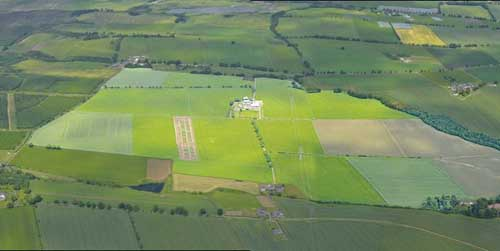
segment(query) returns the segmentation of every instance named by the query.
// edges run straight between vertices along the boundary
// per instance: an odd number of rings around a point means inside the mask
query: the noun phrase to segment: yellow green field
[[[402,43],[406,44],[425,45],[423,44],[443,46],[447,44],[441,40],[432,30],[427,27],[423,25],[412,25],[410,29],[400,28],[394,28]]]

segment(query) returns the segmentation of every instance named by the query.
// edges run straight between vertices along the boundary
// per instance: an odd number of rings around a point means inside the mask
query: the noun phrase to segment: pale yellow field
[[[397,34],[401,41],[405,44],[413,44],[420,45],[425,44],[442,46],[447,44],[441,40],[432,30],[427,27],[423,25],[412,25],[412,28],[406,29],[394,28]]]
[[[173,187],[174,191],[202,192],[208,192],[212,191],[217,188],[225,188],[237,190],[247,192],[253,194],[258,194],[258,184],[256,183],[244,181],[238,181],[234,180],[217,178],[197,176],[186,175],[180,174],[173,174]]]

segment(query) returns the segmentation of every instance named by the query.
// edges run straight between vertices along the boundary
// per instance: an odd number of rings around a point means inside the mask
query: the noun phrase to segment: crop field
[[[247,80],[242,79],[241,77],[229,76],[221,76],[201,74],[194,74],[178,72],[168,72],[168,77],[164,85],[167,87],[205,87],[209,86],[212,88],[226,88],[224,87],[233,88],[238,88],[245,85],[249,87],[254,84],[254,82]]]
[[[0,150],[12,150],[16,148],[26,137],[27,136],[27,132],[23,131],[0,131]]]
[[[175,139],[175,134],[172,119],[170,116],[161,116],[157,115],[153,116],[147,115],[133,115],[133,134],[132,138],[133,146],[133,154],[136,155],[158,158],[172,158],[177,156],[177,149]]]
[[[89,78],[108,78],[112,76],[115,72],[113,69],[107,68],[106,64],[101,63],[87,62],[45,62],[38,60],[29,59],[14,65],[15,68],[21,70],[26,73],[33,74],[52,76],[68,77]]]
[[[67,93],[86,94],[90,93],[96,89],[99,84],[103,81],[103,79],[95,78],[75,78],[61,77],[38,75],[26,75],[23,82],[19,87],[18,91],[37,92],[48,92]]]
[[[450,5],[444,4],[440,6],[440,8],[441,12],[446,15],[457,16],[476,18],[491,19],[491,17],[487,10],[485,9],[481,6],[472,6],[454,5]]]
[[[39,33],[30,36],[19,43],[12,49],[17,52],[39,51],[45,54],[61,59],[69,59],[81,57],[92,57],[107,58],[111,63],[111,58],[114,52],[113,48],[114,40],[109,38],[90,40],[81,40],[70,38],[44,33]]]
[[[198,153],[196,145],[194,130],[193,129],[191,117],[185,116],[177,116],[173,118],[176,137],[176,144],[178,149],[179,159],[184,160],[190,161],[194,161],[198,159]]]
[[[40,146],[54,145],[69,149],[128,154],[133,153],[133,127],[132,116],[127,114],[119,114],[79,112],[73,111],[55,120],[36,131],[30,141],[30,143]]]
[[[500,5],[496,4],[488,4],[487,7],[492,15],[494,15],[492,16],[498,20],[499,18],[500,20]]]
[[[338,224],[341,220],[372,223],[379,222],[380,224],[389,223],[403,227],[405,226],[416,230],[423,231],[427,230],[428,235],[429,234],[438,238],[433,240],[446,240],[455,239],[453,247],[447,249],[452,250],[462,248],[466,250],[474,250],[480,248],[494,250],[497,246],[499,241],[495,236],[496,232],[500,231],[500,226],[496,220],[491,221],[458,215],[444,215],[441,213],[425,210],[412,210],[396,208],[373,207],[350,205],[320,205],[309,202],[280,198],[279,200],[279,207],[283,209],[289,217],[295,218],[310,217],[327,221],[329,219]],[[365,238],[358,239],[348,243],[357,243],[366,239],[369,235],[364,235]],[[409,245],[402,249],[406,249],[420,245],[421,243]],[[460,244],[468,243],[474,245],[475,248],[465,245],[455,245]],[[381,244],[380,239],[376,239],[376,243]],[[392,237],[386,235],[383,239]],[[356,236],[354,233],[349,236]],[[329,234],[329,238],[334,238]],[[464,228],[465,224],[469,227]],[[432,234],[436,233],[440,235]]]
[[[16,157],[12,163],[21,168],[38,171],[54,175],[71,177],[78,179],[97,181],[107,183],[109,182],[118,184],[127,185],[137,184],[146,178],[146,158],[132,156],[71,150],[51,150],[40,147],[24,147]]]
[[[427,52],[424,48],[407,46],[406,45],[378,44],[358,42],[330,40],[306,39],[291,39],[292,43],[297,43],[300,50],[303,52],[305,60],[309,62],[316,71],[334,71],[340,74],[340,71],[361,73],[381,70],[385,71],[424,70],[431,70],[441,68],[441,63],[431,54]],[[409,60],[402,61],[401,58],[409,58]]]
[[[292,184],[297,186],[307,195],[313,200],[336,201],[345,201],[372,204],[384,204],[384,200],[373,188],[349,163],[345,158],[337,157],[329,157],[309,155],[291,154],[274,154],[273,161],[275,167],[277,182],[287,184]]]
[[[388,204],[393,205],[419,207],[424,202],[427,197],[439,196],[443,194],[449,195],[453,195],[463,199],[465,195],[461,188],[452,181],[445,172],[441,171],[439,167],[434,164],[432,160],[428,159],[387,158],[354,158],[349,158],[349,162],[370,182],[381,195]]]
[[[433,27],[432,29],[443,41],[447,43],[466,44],[488,44],[497,46],[500,42],[499,40],[500,36],[497,32],[492,32],[492,30],[487,28],[480,29],[462,28],[455,28],[451,29],[446,27]]]
[[[0,234],[1,238],[0,245],[0,249],[5,250],[26,250],[41,249],[41,244],[37,227],[36,226],[36,221],[34,209],[31,207],[21,207],[23,208],[7,209],[0,209]]]
[[[7,91],[10,90],[14,89],[20,86],[23,81],[24,80],[15,74],[7,73],[0,73],[0,82],[3,84],[0,86],[0,90],[4,91],[7,90]]]
[[[0,128],[8,128],[8,122],[7,105],[7,95],[5,94],[0,94]]]
[[[498,152],[490,154],[472,156],[452,157],[439,159],[438,162],[454,181],[461,186],[466,193],[471,196],[495,196],[498,192],[500,188],[500,155]]]
[[[325,119],[329,118],[333,119],[352,118],[358,119],[365,118],[381,119],[386,118],[407,118],[408,115],[388,108],[384,106],[379,102],[375,100],[363,100],[354,98],[342,93],[338,94],[326,91],[319,93],[308,94],[301,90],[291,88],[289,81],[276,80],[270,79],[257,79],[257,93],[256,98],[264,100],[264,118],[278,118]],[[283,92],[289,95],[282,95]]]
[[[467,66],[482,65],[498,64],[498,61],[490,55],[482,51],[469,49],[460,49],[438,48],[428,48],[428,51],[438,59],[445,67],[450,68],[454,68]]]
[[[209,177],[196,176],[177,174],[173,174],[173,187],[174,191],[202,192],[206,193],[214,190],[218,188],[225,188],[234,190],[238,190],[253,194],[258,194],[258,184],[251,182],[217,178]]]
[[[179,161],[175,162],[174,172],[184,174],[244,180],[264,183],[271,181],[271,170],[266,166],[264,157],[256,136],[252,128],[250,121],[246,120],[212,119],[194,119],[193,124],[196,134],[197,146],[199,153],[199,161]]]
[[[208,195],[212,200],[218,208],[223,208],[227,211],[241,211],[245,215],[251,216],[255,216],[255,211],[261,206],[257,199],[255,195],[247,193],[246,192],[227,189],[217,189],[208,194]]]
[[[321,120],[315,121],[315,128],[321,143],[326,153],[331,154],[362,155],[374,156],[431,157],[455,157],[471,155],[482,155],[495,153],[495,150],[465,141],[463,139],[440,132],[425,124],[419,120],[414,119],[410,120]]]
[[[115,188],[108,186],[99,186],[80,183],[60,181],[55,181],[37,180],[31,182],[31,187],[34,193],[42,195],[45,201],[53,201],[54,199],[71,201],[75,199],[83,201],[100,202],[112,205],[115,209],[120,202],[128,202],[140,206],[141,209],[148,210],[157,205],[163,208],[171,209],[181,205],[191,212],[197,212],[200,208],[204,208],[211,214],[216,212],[216,208],[207,195],[195,195],[188,193],[165,193],[159,194],[155,193],[138,191],[128,188]]]
[[[411,25],[411,28],[398,28],[394,27],[395,31],[399,37],[402,43],[407,44],[413,44],[420,45],[424,44],[433,45],[437,45],[439,46],[446,45],[431,29],[423,25]]]
[[[316,18],[306,17],[289,17],[281,18],[277,28],[279,32],[287,36],[323,35],[332,35],[351,38],[359,38],[355,25],[352,18],[341,16],[321,16]],[[301,15],[301,13],[297,13],[297,15]]]
[[[440,114],[448,116],[457,122],[475,131],[486,133],[494,137],[500,137],[500,133],[498,129],[500,126],[500,110],[489,108],[494,107],[500,96],[500,89],[496,87],[486,86],[480,89],[466,99],[462,100],[452,96],[447,88],[440,87],[424,76],[420,74],[392,74],[390,79],[385,76],[341,76],[319,77],[311,77],[305,79],[305,85],[309,87],[322,88],[325,93],[328,89],[339,88],[347,90],[353,90],[359,93],[370,93],[402,107],[407,106],[415,107],[423,110],[431,114]]]
[[[106,82],[105,86],[108,87],[157,87],[161,86],[166,80],[169,76],[169,73],[165,72],[158,71],[154,71],[148,68],[138,68],[132,69],[126,68]]]
[[[434,83],[443,87],[447,88],[454,83],[468,83],[481,84],[482,81],[478,78],[464,70],[453,70],[455,71],[439,72],[425,72],[421,74]]]
[[[301,71],[303,67],[300,63],[298,56],[292,49],[281,42],[269,36],[261,40],[259,39],[238,40],[233,43],[230,39],[216,38],[207,38],[199,39],[196,37],[179,35],[174,38],[126,38],[122,41],[120,53],[120,58],[125,58],[135,55],[144,55],[151,59],[160,60],[179,60],[186,63],[211,64],[225,63],[229,64],[236,63],[253,66],[263,66],[279,70]]]
[[[36,209],[37,216],[39,223],[43,246],[48,249],[117,249],[126,250],[139,248],[132,225],[126,212],[115,209],[111,211],[105,210],[94,210],[72,207],[45,206],[41,206]]]
[[[467,73],[468,73],[474,76],[482,81],[487,83],[491,83],[500,82],[500,67],[496,66],[497,67],[487,67],[477,68],[467,69]]]
[[[57,116],[71,109],[84,100],[82,97],[49,96],[36,97],[32,95],[15,95],[16,101],[16,112],[17,126],[20,128],[31,128],[36,127],[53,119]],[[27,107],[20,107],[18,100],[30,100],[31,98],[35,102],[27,101],[32,104]]]

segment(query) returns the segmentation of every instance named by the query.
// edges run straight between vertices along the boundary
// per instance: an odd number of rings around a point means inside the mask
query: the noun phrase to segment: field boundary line
[[[389,136],[400,152],[401,153],[403,157],[408,157],[408,156],[399,143],[391,132],[390,130],[385,123],[385,121],[380,121],[380,122]]]
[[[466,241],[464,241],[442,234],[420,227],[410,225],[406,224],[383,220],[360,219],[354,218],[342,218],[328,217],[324,218],[318,217],[314,217],[310,218],[287,218],[279,220],[281,221],[323,221],[327,220],[327,221],[350,222],[359,222],[364,223],[381,224],[401,227],[415,230],[420,231],[449,240],[454,241],[467,246],[485,251],[489,251],[489,250],[471,243]]]
[[[460,185],[456,180],[452,178],[446,170],[438,164],[435,165],[435,166],[438,171],[443,175],[447,177],[450,181],[458,187],[465,197],[469,196],[468,195],[468,193],[466,193],[465,188]],[[430,160],[435,163],[432,164],[435,164],[436,160],[432,159]],[[446,162],[445,160],[444,162]]]
[[[374,184],[369,178],[364,175],[363,174],[351,161],[350,158],[346,157],[347,162],[351,165],[351,166],[359,175],[365,179],[370,186],[377,192],[387,205],[390,205],[389,201],[387,199],[384,195]]]

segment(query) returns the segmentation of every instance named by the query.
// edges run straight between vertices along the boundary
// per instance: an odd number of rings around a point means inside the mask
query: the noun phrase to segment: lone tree
[[[222,216],[224,212],[225,211],[221,208],[217,209],[217,214],[218,216]]]

